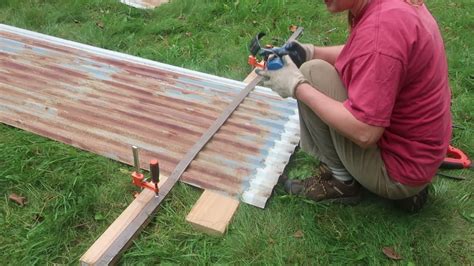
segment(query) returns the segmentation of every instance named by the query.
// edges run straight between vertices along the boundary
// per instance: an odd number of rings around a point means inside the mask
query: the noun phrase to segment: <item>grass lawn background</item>
[[[389,202],[368,193],[359,205],[353,207],[314,203],[285,195],[278,185],[265,210],[242,204],[224,238],[211,237],[195,231],[183,220],[199,196],[201,190],[178,183],[165,200],[151,224],[147,226],[122,257],[120,264],[150,264],[161,263],[198,264],[220,263],[293,264],[371,264],[426,265],[474,264],[474,230],[473,171],[462,170],[448,173],[466,176],[468,180],[458,181],[437,177],[430,189],[430,199],[423,211],[417,214],[409,215],[394,209]],[[305,26],[305,32],[300,41],[323,45],[343,44],[347,35],[345,15],[329,15],[321,1],[260,0],[236,1],[174,0],[154,10],[139,10],[120,4],[118,0],[0,0],[0,22],[54,36],[241,81],[251,70],[246,63],[248,41],[259,31],[267,32],[266,40],[280,44],[289,36],[288,25]],[[0,263],[16,265],[47,264],[77,264],[79,258],[127,206],[132,200],[128,166],[5,125],[0,123]],[[453,143],[474,158],[474,50],[474,5],[471,0],[426,0],[427,4],[440,25],[448,54],[450,81],[453,93],[452,110],[455,125]],[[316,162],[299,151],[286,169],[291,178],[300,178],[311,174]],[[382,252],[382,247],[391,247],[404,258],[397,262],[387,259]],[[28,198],[27,206],[21,207],[7,199],[12,192]]]

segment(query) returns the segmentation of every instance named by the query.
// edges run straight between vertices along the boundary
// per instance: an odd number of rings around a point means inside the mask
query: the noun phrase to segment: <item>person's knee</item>
[[[324,73],[328,71],[334,70],[334,67],[327,62],[323,60],[318,59],[314,59],[306,62],[301,65],[300,70],[305,77],[309,80],[314,78],[318,78],[317,72],[318,73]]]
[[[305,62],[300,68],[301,72],[311,85],[316,89],[335,100],[342,102],[347,98],[347,91],[341,80],[339,74],[334,66],[323,60],[317,59]]]
[[[305,62],[300,68],[301,72],[304,76],[313,86],[327,95],[328,95],[329,91],[325,91],[331,89],[325,84],[332,83],[330,79],[335,79],[339,80],[339,77],[334,67],[326,61],[318,59]]]

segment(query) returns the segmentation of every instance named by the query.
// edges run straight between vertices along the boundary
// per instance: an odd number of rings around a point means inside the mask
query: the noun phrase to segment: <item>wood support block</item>
[[[229,197],[210,190],[205,190],[192,209],[186,218],[186,221],[192,224],[197,229],[211,235],[222,236],[225,232],[239,204],[239,200],[234,198]]]

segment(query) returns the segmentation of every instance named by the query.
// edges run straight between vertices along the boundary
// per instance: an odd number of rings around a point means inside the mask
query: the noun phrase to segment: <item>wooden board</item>
[[[251,81],[257,77],[257,73],[256,75],[255,70],[254,68],[250,74],[249,72],[249,75],[242,81],[247,84],[251,82]]]
[[[186,221],[190,223],[198,230],[211,235],[221,236],[225,233],[232,218],[239,205],[239,199],[232,198],[210,190],[205,190],[190,212],[186,217]]]
[[[155,197],[155,193],[151,190],[145,189],[135,199],[94,243],[80,259],[81,265],[107,265],[114,262],[117,257],[106,256],[107,251],[114,247],[113,246],[115,242],[120,236],[130,225],[136,221],[137,217],[144,212],[148,202],[152,201]],[[159,187],[161,188],[167,177],[160,177]],[[128,241],[120,250],[122,251],[128,246],[130,241]],[[152,216],[152,212],[146,214],[150,219]],[[140,226],[145,226],[149,220],[148,221]]]

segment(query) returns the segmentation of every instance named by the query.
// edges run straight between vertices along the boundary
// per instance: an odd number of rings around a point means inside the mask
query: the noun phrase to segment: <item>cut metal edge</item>
[[[265,207],[266,203],[272,192],[274,187],[277,183],[280,176],[283,172],[300,139],[299,120],[298,110],[295,110],[295,114],[291,115],[289,119],[286,123],[284,132],[280,136],[280,140],[275,141],[275,145],[269,150],[269,153],[264,162],[264,167],[258,168],[255,175],[251,180],[248,187],[241,195],[241,201],[261,208]]]

